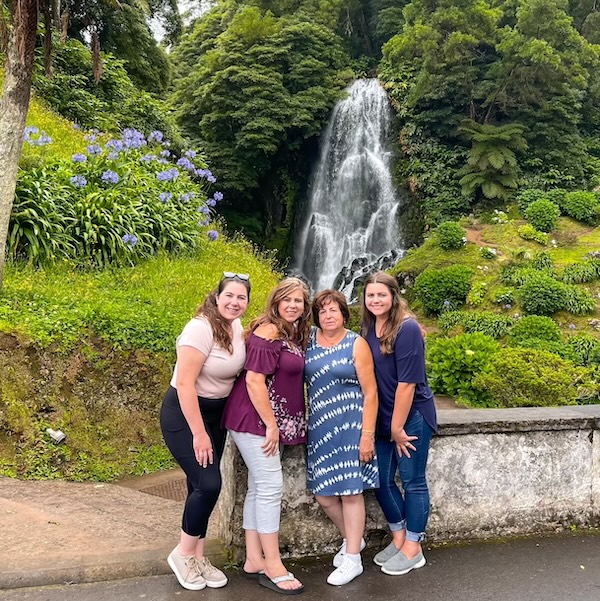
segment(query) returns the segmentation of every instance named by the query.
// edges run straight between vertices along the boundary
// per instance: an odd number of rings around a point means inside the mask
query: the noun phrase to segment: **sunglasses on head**
[[[249,275],[247,274],[243,274],[225,271],[224,273],[223,271],[223,278],[226,279],[238,279],[242,281],[248,282],[249,280]]]

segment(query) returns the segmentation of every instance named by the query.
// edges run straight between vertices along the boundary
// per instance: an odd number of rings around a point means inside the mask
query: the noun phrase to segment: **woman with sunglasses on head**
[[[243,527],[245,531],[246,558],[243,570],[246,577],[258,579],[259,584],[279,593],[288,595],[301,593],[305,588],[283,564],[279,549],[279,533],[283,480],[280,451],[282,446],[304,443],[306,439],[306,423],[303,378],[305,350],[308,338],[310,309],[308,288],[300,279],[291,277],[279,283],[270,294],[264,312],[251,323],[246,333],[247,355],[243,374],[238,378],[226,405],[223,421],[240,452],[248,470],[248,488],[243,511]]]
[[[420,326],[408,311],[406,303],[401,297],[397,279],[384,272],[378,272],[367,277],[362,297],[362,333],[369,345],[373,355],[379,400],[376,439],[376,450],[379,466],[380,486],[374,493],[384,513],[392,535],[392,542],[373,558],[385,574],[401,575],[425,565],[421,544],[424,538],[430,505],[426,469],[429,446],[433,432],[437,431],[436,412],[432,392],[428,385],[425,366],[423,333]],[[404,492],[400,491],[395,481],[398,470]]]
[[[226,433],[221,423],[225,402],[244,363],[246,355],[242,326],[240,320],[248,305],[251,288],[248,275],[225,272],[217,288],[210,293],[176,340],[177,359],[169,389],[163,401],[160,417],[161,428],[167,446],[186,475],[188,493],[184,509],[179,543],[171,553],[167,560],[182,587],[191,590],[200,590],[206,587],[217,588],[227,585],[227,577],[204,556],[204,547],[208,521],[217,501],[221,487],[220,461],[225,443]]]

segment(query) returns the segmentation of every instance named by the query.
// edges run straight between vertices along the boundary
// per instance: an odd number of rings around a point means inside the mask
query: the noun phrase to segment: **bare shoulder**
[[[268,340],[274,340],[280,338],[279,332],[277,328],[274,324],[269,323],[258,326],[253,332],[256,336]]]
[[[354,345],[353,353],[355,358],[360,361],[372,361],[372,354],[369,345],[365,339],[361,336],[357,336]]]

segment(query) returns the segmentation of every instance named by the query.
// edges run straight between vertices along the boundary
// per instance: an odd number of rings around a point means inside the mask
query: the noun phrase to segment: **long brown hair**
[[[264,312],[252,321],[246,331],[246,337],[259,326],[268,324],[272,324],[276,326],[280,338],[295,343],[304,350],[307,346],[310,329],[310,305],[309,290],[306,284],[298,278],[294,277],[289,277],[282,280],[271,292],[267,300]],[[295,324],[290,324],[278,314],[278,305],[283,299],[297,289],[301,289],[304,301],[304,306],[302,314],[300,318]]]
[[[410,315],[406,301],[401,297],[398,282],[394,277],[385,272],[381,271],[369,275],[365,282],[361,298],[361,335],[366,336],[368,331],[371,327],[375,328],[376,317],[366,308],[366,293],[368,284],[383,283],[390,291],[392,298],[392,306],[388,318],[383,327],[380,338],[380,350],[383,355],[388,355],[393,353],[394,346],[397,335],[402,325],[403,320]]]
[[[227,350],[229,354],[233,354],[232,333],[231,323],[223,317],[219,311],[217,305],[217,297],[224,289],[227,284],[231,282],[238,282],[246,287],[249,303],[250,299],[251,286],[249,280],[244,280],[234,277],[224,277],[219,283],[217,288],[210,292],[204,301],[196,310],[194,317],[204,316],[208,321],[213,331],[214,341],[222,348]]]

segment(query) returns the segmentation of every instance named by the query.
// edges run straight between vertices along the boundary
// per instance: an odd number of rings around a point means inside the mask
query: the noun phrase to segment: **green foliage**
[[[551,315],[565,307],[567,295],[568,285],[558,281],[550,276],[542,274],[536,274],[529,278],[519,290],[519,295],[525,312],[530,314],[543,315]]]
[[[579,221],[591,224],[595,224],[598,217],[598,200],[596,196],[593,192],[575,191],[566,194],[562,205],[563,212],[567,215]]]
[[[547,198],[547,193],[540,189],[530,188],[521,189],[517,195],[516,200],[519,208],[522,214],[525,215],[525,212],[530,205],[535,202],[544,198]]]
[[[500,348],[499,344],[492,338],[479,332],[470,334],[463,334],[450,338],[440,338],[434,341],[428,349],[427,355],[429,380],[433,390],[439,394],[447,394],[469,404],[475,404],[483,401],[479,392],[473,388],[473,381],[476,376],[485,369]]]
[[[534,241],[544,246],[548,244],[549,238],[548,234],[541,232],[537,230],[530,224],[526,224],[518,227],[518,234],[522,239],[527,240]]]
[[[509,264],[503,267],[501,278],[503,283],[516,286],[521,286],[530,279],[539,275],[539,270],[530,265],[516,263],[514,264]],[[548,273],[547,275],[552,275]]]
[[[497,256],[497,252],[495,248],[491,247],[481,247],[480,250],[481,257],[487,260],[492,260],[496,258]]]
[[[596,309],[596,299],[588,290],[574,286],[567,286],[565,302],[565,310],[575,315],[583,315],[593,313]]]
[[[515,292],[513,288],[504,287],[500,287],[495,290],[494,300],[497,304],[505,306],[509,304],[509,308],[514,304],[515,300]]]
[[[208,224],[213,200],[207,200],[206,188],[190,177],[189,171],[160,163],[161,146],[156,144],[147,149],[140,133],[127,130],[122,140],[109,140],[103,149],[95,142],[90,145],[91,152],[75,157],[80,161],[62,160],[23,172],[17,183],[16,195],[9,228],[8,247],[13,259],[26,260],[35,265],[47,264],[56,260],[69,260],[79,264],[99,266],[134,262],[163,250],[170,252],[192,252],[198,244],[199,234]],[[207,167],[201,159],[195,159],[199,167]]]
[[[560,215],[560,209],[553,203],[546,199],[540,199],[530,204],[525,211],[525,215],[527,219],[536,230],[548,233],[555,229]]]
[[[439,246],[446,250],[462,248],[466,243],[466,231],[458,222],[450,221],[446,221],[437,226],[435,233]]]
[[[566,360],[577,363],[577,357],[573,349],[563,343],[564,342],[546,340],[539,338],[524,338],[510,343],[510,346],[522,348],[541,350],[554,354]]]
[[[464,303],[471,287],[471,279],[474,273],[471,269],[462,265],[456,265],[438,270],[427,269],[418,276],[415,281],[415,294],[428,314],[436,315],[445,310],[456,309]]]
[[[524,340],[534,338],[547,341],[553,341],[558,342],[561,337],[560,329],[554,320],[548,317],[536,315],[531,315],[520,318],[511,329],[509,335],[509,341],[514,344]]]
[[[493,362],[489,363],[487,371],[475,377],[473,384],[476,389],[480,389],[492,397],[494,406],[503,407],[575,405],[582,394],[588,396],[591,390],[595,391],[598,387],[591,378],[590,372],[548,351],[518,348],[503,348],[495,355]]]
[[[108,132],[116,132],[128,127],[139,129],[148,133],[153,130],[160,130],[172,141],[181,143],[178,128],[168,111],[165,103],[136,88],[129,77],[122,61],[109,54],[102,54],[103,73],[100,81],[97,85],[93,78],[92,59],[90,51],[78,40],[69,40],[65,43],[57,46],[54,61],[54,72],[52,77],[47,77],[39,71],[34,78],[34,89],[55,111],[86,129],[96,128]]]
[[[454,332],[460,333],[461,328],[463,333],[473,333],[478,332],[486,335],[494,339],[498,339],[503,337],[507,334],[514,322],[513,318],[498,313],[484,312],[449,311],[442,314],[439,319],[439,326],[445,333]]]
[[[596,259],[591,259],[586,261],[569,265],[564,269],[561,275],[562,281],[569,284],[577,284],[590,282],[600,278],[600,260]]]
[[[474,283],[471,288],[467,296],[466,303],[473,307],[478,307],[482,305],[485,301],[488,291],[488,286],[487,282],[480,281]]]
[[[480,189],[485,198],[494,199],[508,199],[518,184],[519,169],[515,152],[527,150],[527,143],[523,137],[524,129],[522,125],[514,123],[501,126],[486,124],[482,125],[469,120],[458,129],[472,144],[466,164],[458,173],[464,196],[471,196]]]
[[[572,352],[574,356],[574,362],[577,364],[586,366],[593,365],[600,365],[600,340],[588,334],[577,334],[568,338],[566,344]]]
[[[538,270],[542,271],[546,271],[547,273],[552,274],[554,269],[554,265],[552,259],[550,255],[547,251],[543,251],[536,254],[531,262],[531,267]]]

